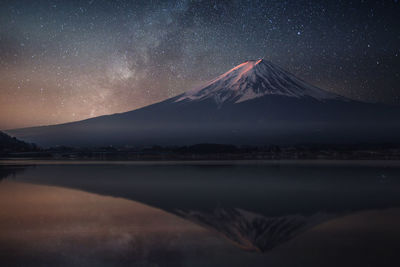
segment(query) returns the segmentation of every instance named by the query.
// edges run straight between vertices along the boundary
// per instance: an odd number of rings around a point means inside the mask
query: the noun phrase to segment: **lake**
[[[400,161],[220,161],[148,162],[1,160],[0,167],[0,266],[262,266],[392,266],[400,263],[397,255],[400,245]]]

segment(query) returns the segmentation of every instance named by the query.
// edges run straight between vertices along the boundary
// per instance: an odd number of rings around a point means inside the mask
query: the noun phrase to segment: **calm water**
[[[57,265],[152,266],[242,266],[246,265],[295,266],[311,265],[320,266],[320,261],[330,255],[334,260],[327,260],[324,264],[356,266],[363,261],[373,265],[376,257],[381,257],[376,266],[393,265],[399,245],[400,201],[400,162],[289,162],[103,162],[3,161],[0,168],[3,211],[0,215],[2,230],[0,237],[0,253],[6,265],[42,265],[50,262]],[[367,250],[372,255],[360,258]],[[20,233],[30,229],[26,235]]]

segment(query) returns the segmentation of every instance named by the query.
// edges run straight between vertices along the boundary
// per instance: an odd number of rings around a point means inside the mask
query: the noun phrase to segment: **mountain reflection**
[[[272,164],[244,164],[232,162],[206,163],[137,163],[129,164],[117,163],[89,164],[85,162],[71,162],[67,164],[59,164],[39,165],[35,168],[30,168],[16,176],[17,181],[66,187],[99,194],[125,198],[159,208],[216,231],[246,250],[267,251],[328,219],[361,210],[386,208],[400,206],[400,182],[394,177],[399,177],[400,169],[396,164],[392,166],[373,164],[343,164],[337,163],[297,164],[288,163]]]
[[[135,202],[119,198],[107,197],[74,190],[51,186],[35,185],[6,180],[0,187],[0,266],[184,266],[189,259],[192,264],[202,265],[205,259],[214,266],[220,266],[218,255],[226,255],[225,260],[235,256],[235,249],[229,244],[206,230],[169,213]],[[238,256],[231,266],[242,266],[246,263]],[[212,253],[207,251],[210,246],[218,252]]]
[[[323,214],[318,214],[307,217],[299,215],[291,215],[279,217],[274,217],[270,218],[238,209],[234,209],[230,208],[226,209],[218,207],[212,213],[208,213],[191,211],[181,211],[177,213],[189,220],[197,223],[209,229],[215,230],[245,250],[264,252],[269,250],[280,244],[293,238],[304,231],[331,217]]]

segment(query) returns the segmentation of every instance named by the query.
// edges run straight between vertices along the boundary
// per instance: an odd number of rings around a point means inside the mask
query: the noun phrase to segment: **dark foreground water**
[[[347,162],[331,161],[289,162],[153,162],[15,161],[0,161],[0,266],[366,266],[397,266],[400,262],[397,253],[400,247],[400,162],[354,161]]]

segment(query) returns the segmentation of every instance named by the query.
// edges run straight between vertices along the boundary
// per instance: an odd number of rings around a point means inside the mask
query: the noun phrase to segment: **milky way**
[[[331,1],[327,4],[320,1],[117,1],[96,0],[86,1],[2,1],[0,5],[0,129],[67,122],[107,114],[132,110],[181,93],[228,70],[241,62],[251,59],[265,58],[292,72],[308,82],[327,90],[359,100],[400,104],[400,9],[398,1]]]

